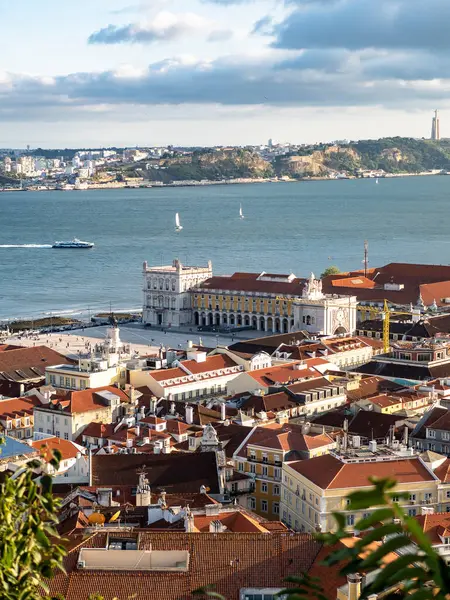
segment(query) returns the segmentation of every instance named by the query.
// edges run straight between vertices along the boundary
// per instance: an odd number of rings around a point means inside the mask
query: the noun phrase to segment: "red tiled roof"
[[[354,277],[347,277],[336,279],[332,278],[332,283],[333,287],[361,288],[372,289],[377,285],[373,281],[363,276],[356,276]]]
[[[305,361],[306,367],[295,368],[295,365],[300,363],[291,362],[286,364],[250,371],[246,373],[262,385],[266,387],[273,384],[278,383],[286,384],[297,380],[309,378],[320,378],[322,374],[313,367],[323,364],[327,364],[328,361],[326,361],[319,358],[317,359],[309,359]]]
[[[193,374],[208,373],[208,371],[213,371],[239,366],[230,357],[224,354],[217,354],[219,355],[208,356],[204,362],[199,362],[192,360],[182,361],[183,366],[189,370]],[[150,374],[153,379],[160,382],[166,381],[170,379],[175,379],[189,376],[183,369],[176,367],[174,368],[150,371]]]
[[[24,397],[8,399],[4,399],[0,400],[0,418],[4,418],[7,416],[12,416],[24,411],[28,413],[28,414],[32,414],[35,406],[40,406],[41,404],[40,400],[35,396],[28,396]]]
[[[62,407],[64,412],[72,414],[98,410],[106,407],[105,400],[98,395],[99,392],[110,392],[119,397],[121,402],[127,402],[128,398],[127,394],[117,387],[113,386],[104,386],[96,388],[89,388],[85,390],[64,392],[63,390],[58,391],[58,396],[50,401],[53,405]]]
[[[241,273],[238,277],[215,276],[203,282],[199,287],[199,291],[216,289],[231,292],[235,291],[268,293],[273,295],[282,294],[297,296],[301,296],[305,284],[307,279],[295,278],[291,282],[258,280],[259,274],[248,274],[248,277]]]
[[[86,598],[94,592],[108,600],[132,596],[137,600],[191,600],[193,591],[201,587],[212,585],[215,591],[230,600],[238,600],[241,588],[285,588],[285,577],[308,571],[321,546],[310,534],[292,533],[245,533],[225,534],[168,532],[152,533],[139,530],[139,549],[167,551],[174,550],[184,550],[189,552],[189,569],[185,572],[99,570],[77,569],[77,563],[80,547],[92,547],[97,548],[106,546],[107,533],[102,531],[84,540],[78,536],[80,545],[69,553],[64,562],[67,574],[59,574],[49,582],[51,596],[60,593],[67,600],[78,600]],[[130,534],[117,533],[120,538]]]
[[[399,483],[410,483],[434,481],[433,476],[418,458],[399,459],[382,462],[360,463],[345,463],[331,455],[324,455],[304,461],[300,461],[289,464],[294,470],[322,489],[334,489],[370,486],[369,477],[388,478],[394,479]]]
[[[177,419],[169,419],[166,421],[166,432],[173,434],[180,435],[185,433],[191,429],[191,426]]]
[[[82,432],[80,437],[84,436],[105,439],[111,436],[114,432],[115,425],[111,424],[107,424],[94,422],[88,424],[86,428]]]
[[[23,347],[10,349],[0,352],[0,379],[7,379],[6,375],[10,377],[15,381],[31,379],[39,379],[45,377],[45,371],[46,367],[62,364],[71,364],[75,363],[56,351],[45,346],[38,346],[34,347]]]
[[[444,512],[439,513],[420,515],[416,517],[416,519],[424,532],[430,540],[432,544],[442,544],[442,541],[439,536],[446,537],[450,537],[450,513]]]
[[[442,483],[450,483],[450,460],[448,457],[445,461],[434,470],[435,475],[437,476]]]
[[[80,450],[73,442],[54,436],[54,437],[38,440],[32,442],[32,447],[39,451],[43,459],[48,462],[52,459],[54,450],[58,450],[62,454],[61,460],[66,460],[71,458],[75,458]]]
[[[139,420],[140,423],[145,423],[153,425],[155,425],[167,423],[167,421],[152,415],[147,417],[146,417]]]

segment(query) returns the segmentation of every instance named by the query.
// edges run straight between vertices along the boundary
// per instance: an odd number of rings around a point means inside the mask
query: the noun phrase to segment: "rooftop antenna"
[[[367,277],[368,263],[368,242],[366,239],[364,242],[364,276]]]

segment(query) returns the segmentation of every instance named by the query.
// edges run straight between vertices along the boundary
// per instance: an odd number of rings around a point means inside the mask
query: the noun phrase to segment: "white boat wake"
[[[52,248],[52,244],[0,244],[0,248]]]

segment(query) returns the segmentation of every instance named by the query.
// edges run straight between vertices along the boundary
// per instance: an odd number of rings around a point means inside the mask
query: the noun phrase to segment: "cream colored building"
[[[45,397],[43,405],[34,407],[34,430],[37,434],[43,433],[55,436],[62,439],[71,441],[75,440],[90,423],[95,422],[108,424],[117,422],[125,416],[130,405],[130,401],[127,395],[121,390],[113,386],[100,387],[102,388],[87,389],[83,391],[71,391],[62,396]]]
[[[228,383],[244,370],[244,366],[238,364],[225,354],[219,354],[207,357],[206,352],[190,349],[187,353],[187,361],[175,361],[170,369],[161,369],[157,370],[144,368],[129,369],[129,381],[132,386],[137,387],[147,386],[153,394],[159,398],[163,397],[175,400],[191,400],[218,395],[226,395]]]
[[[97,388],[117,384],[124,387],[126,380],[126,362],[129,358],[129,349],[121,343],[118,327],[111,327],[107,329],[105,341],[96,345],[88,354],[79,358],[78,364],[72,365],[67,364],[51,366],[46,368],[46,384],[56,388],[76,390],[83,390],[89,388]]]
[[[422,507],[437,509],[439,505],[438,490],[440,482],[438,477],[422,459],[405,450],[403,457],[391,452],[373,454],[369,452],[365,458],[344,457],[333,452],[327,455],[306,460],[283,464],[280,516],[282,520],[296,531],[332,531],[336,529],[336,524],[332,513],[338,511],[344,513],[349,531],[353,530],[356,522],[365,515],[367,511],[349,511],[346,496],[355,491],[371,487],[368,477],[389,478],[396,479],[397,485],[393,491],[408,493],[408,500],[399,500],[409,515],[421,514]]]

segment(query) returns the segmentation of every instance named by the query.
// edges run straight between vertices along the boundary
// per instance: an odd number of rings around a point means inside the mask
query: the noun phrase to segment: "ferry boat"
[[[52,246],[52,248],[63,249],[89,249],[94,247],[94,243],[82,241],[75,238],[71,241],[56,241]]]

